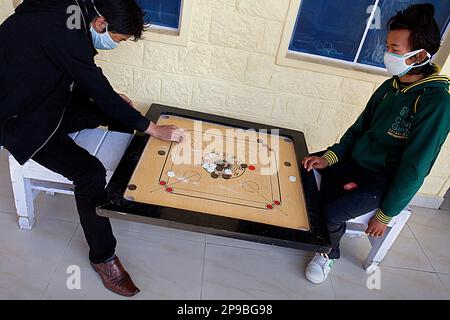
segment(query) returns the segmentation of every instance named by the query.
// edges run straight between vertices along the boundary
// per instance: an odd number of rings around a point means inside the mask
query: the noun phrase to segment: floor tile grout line
[[[447,294],[449,297],[450,300],[450,286],[448,289],[445,285],[443,281],[440,276],[441,275],[445,275],[447,274],[443,274],[437,273],[437,276],[439,280],[444,288],[444,289],[447,293]]]
[[[438,273],[437,271],[433,270],[427,270],[410,267],[406,267],[391,265],[386,265],[382,263],[378,266],[380,267],[387,268],[399,269],[409,271],[419,272],[430,273]]]
[[[179,240],[187,241],[195,243],[205,243],[205,241],[203,240],[197,240],[189,239],[181,237],[176,237],[168,235],[155,234],[151,233],[150,236],[153,236],[162,239],[167,239],[167,238]],[[113,227],[113,232],[115,231],[114,229],[118,230],[119,229],[123,232],[128,232],[135,235],[143,234],[147,234],[141,231],[131,230],[129,230],[127,229],[114,226]],[[147,241],[146,239],[142,239],[140,240]],[[168,228],[168,229],[173,230],[173,229]]]
[[[203,298],[203,291],[204,277],[205,269],[206,251],[207,242],[206,244],[206,238],[205,236],[204,251],[203,260],[202,271],[202,275],[200,291],[200,300],[204,299]]]
[[[330,275],[330,280],[333,294],[334,300],[338,300],[337,297],[337,296],[334,286],[332,279],[332,275]]]
[[[9,216],[12,215],[17,215],[17,213],[13,212],[15,213],[10,212],[0,211],[0,215],[8,216],[7,215]]]
[[[182,237],[170,235],[165,235],[152,233],[153,236],[161,237],[165,238],[169,237],[173,239],[185,240],[187,241],[204,243],[206,242],[204,238],[196,240],[192,239],[188,239],[187,237]],[[116,229],[122,231],[127,231],[133,233],[143,233],[143,231],[131,230],[124,227],[117,226],[113,224],[112,223],[113,230]],[[161,227],[159,228],[164,228],[171,231],[179,231],[181,230],[173,228],[167,227],[162,227],[155,225],[151,225],[149,226]],[[204,235],[203,233],[188,231],[184,231],[187,232],[192,232],[193,234]],[[148,224],[143,224],[146,225]]]
[[[224,247],[231,248],[246,250],[249,250],[264,253],[271,253],[296,256],[300,256],[309,258],[313,256],[311,255],[304,254],[298,253],[280,252],[276,252],[274,251],[261,249],[257,248],[253,248],[234,245],[224,244],[206,241],[206,244]],[[282,248],[284,247],[279,247]]]
[[[429,263],[434,271],[437,273],[437,271],[434,266],[425,250],[424,249],[420,241],[417,237],[413,229],[407,221],[407,225],[413,236],[426,258]]]
[[[59,263],[62,261],[66,254],[68,249],[74,238],[80,226],[79,222],[77,225],[77,226],[72,234],[72,235],[67,243],[66,247],[65,247],[60,259],[61,260],[57,262],[50,278],[49,281],[46,286],[41,295],[40,300],[43,300],[46,292],[47,292],[48,288],[53,280],[56,273],[58,269]]]
[[[17,214],[17,212],[14,212],[6,210],[2,210],[0,213],[3,214]]]
[[[405,267],[389,266],[384,265],[380,265],[381,268],[396,269],[407,271],[419,272],[423,273],[434,274],[438,274],[438,272],[436,271],[431,271],[415,269]]]
[[[225,244],[220,243],[210,242],[206,239],[207,234],[202,234],[206,237],[202,240],[197,240],[189,239],[181,237],[174,237],[169,235],[155,234],[151,235],[161,238],[166,238],[168,237],[198,243],[202,243],[219,246],[239,249],[248,250],[267,253],[271,253],[291,255],[297,256],[308,257],[312,256],[305,253],[300,253],[279,252],[275,252],[270,250],[266,250],[257,248],[252,248],[241,246]],[[135,234],[139,234],[144,233],[141,231],[131,230],[118,226],[113,226],[114,229],[119,229],[122,231],[129,232]],[[176,230],[176,229],[165,227],[168,230]],[[226,240],[230,238],[224,237]],[[200,232],[196,234],[201,234]],[[282,248],[284,247],[279,247]]]

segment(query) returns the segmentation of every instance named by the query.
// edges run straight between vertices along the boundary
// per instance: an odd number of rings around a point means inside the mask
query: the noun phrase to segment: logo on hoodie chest
[[[391,127],[388,131],[387,134],[396,139],[400,139],[405,140],[408,138],[412,124],[411,109],[407,107],[403,107],[399,115],[395,118],[394,122]]]

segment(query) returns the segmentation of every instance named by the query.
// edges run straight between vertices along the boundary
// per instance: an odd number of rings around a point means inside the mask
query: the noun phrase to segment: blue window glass
[[[387,24],[390,18],[395,15],[399,11],[405,9],[411,4],[428,3],[432,3],[435,7],[435,17],[441,30],[442,37],[450,21],[450,1],[434,0],[398,0],[394,1],[390,0],[381,0],[379,6],[381,29],[372,28],[369,31],[360,56],[358,62],[369,65],[381,67],[384,67],[384,54],[386,50]]]
[[[383,57],[386,50],[387,24],[388,20],[400,10],[405,9],[411,4],[426,3],[432,3],[435,7],[435,16],[443,36],[450,21],[450,1],[434,0],[379,0],[373,23],[374,27],[378,22],[379,28],[370,28],[364,41],[361,51],[358,57],[358,51],[361,45],[368,22],[375,0],[302,0],[300,9],[289,50],[352,62],[356,59],[358,63],[379,67],[384,67]]]
[[[302,0],[299,14],[291,43],[289,49],[294,51],[312,54],[341,60],[354,61],[364,33],[366,28],[369,15],[367,12],[368,7],[374,4],[376,0]]]
[[[178,29],[179,27],[181,8],[181,0],[136,0],[141,7],[145,13],[145,22],[148,24]]]

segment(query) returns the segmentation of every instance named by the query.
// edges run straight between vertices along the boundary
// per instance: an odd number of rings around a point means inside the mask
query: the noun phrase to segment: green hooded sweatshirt
[[[353,126],[349,128],[339,143],[329,148],[324,156],[331,165],[351,157],[364,168],[389,175],[393,177],[389,191],[385,196],[376,216],[379,221],[386,224],[406,207],[423,184],[425,178],[429,173],[445,141],[450,129],[450,102],[449,85],[450,81],[448,77],[435,74],[407,86],[402,86],[397,77],[391,79],[382,84],[370,99],[365,109]]]

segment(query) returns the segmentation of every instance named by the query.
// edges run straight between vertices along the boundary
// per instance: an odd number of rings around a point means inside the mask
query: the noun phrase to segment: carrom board
[[[106,189],[105,197],[98,203],[98,215],[114,217],[230,237],[324,252],[329,252],[328,238],[320,212],[317,186],[313,174],[301,168],[301,159],[308,154],[304,135],[300,132],[159,105],[152,105],[146,116],[158,125],[174,125],[184,131],[185,139],[182,143],[162,141],[148,135],[136,134]]]
[[[166,142],[151,137],[131,178],[124,196],[131,201],[176,208],[273,225],[294,229],[309,230],[309,225],[300,177],[296,159],[293,140],[253,130],[245,130],[192,119],[166,115],[158,120],[157,125],[175,125],[185,131],[185,139],[182,143]]]

